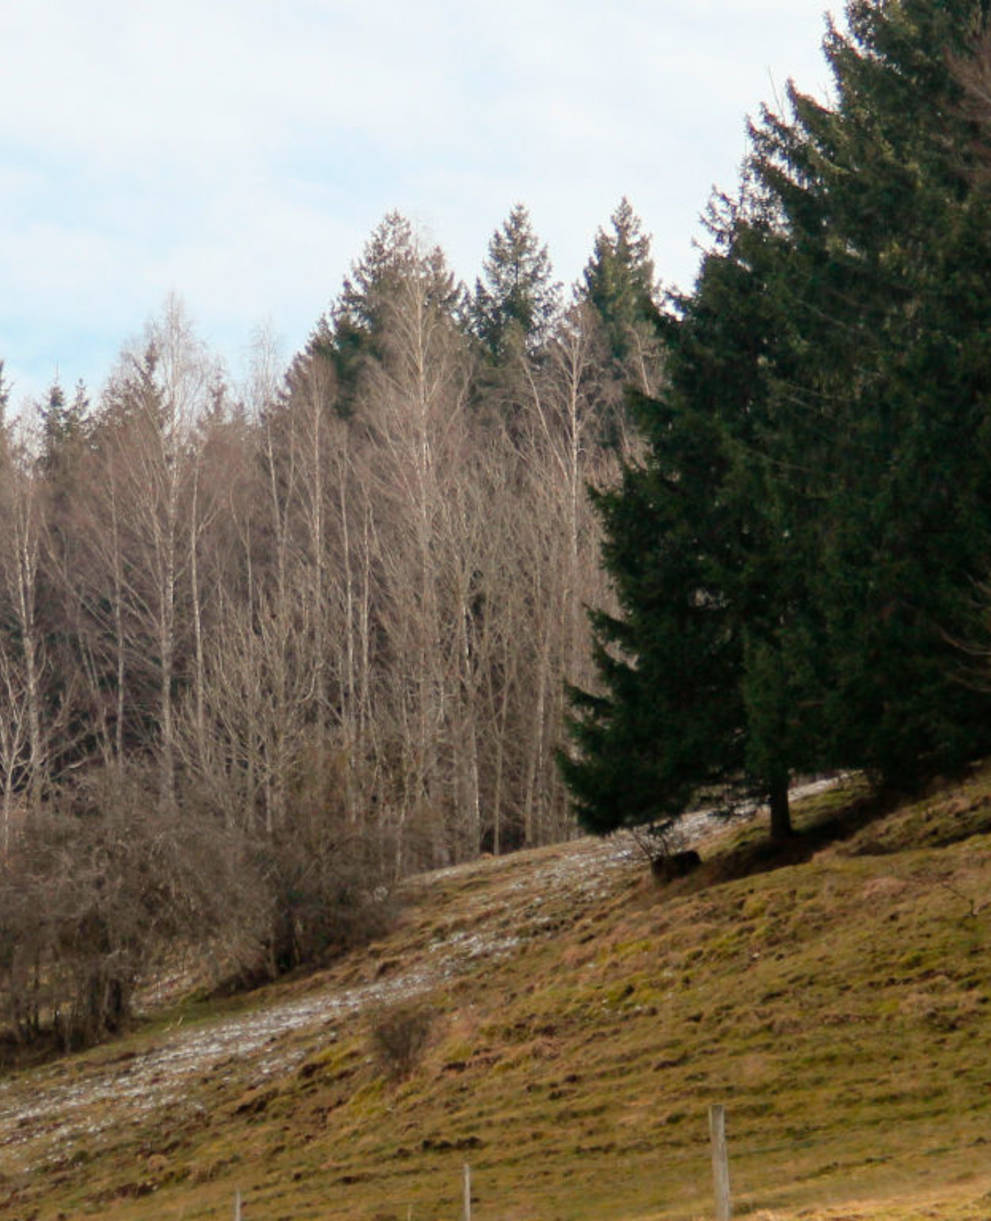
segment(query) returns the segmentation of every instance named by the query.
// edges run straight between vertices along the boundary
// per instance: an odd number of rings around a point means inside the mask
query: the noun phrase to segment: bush
[[[272,833],[233,826],[189,794],[179,809],[162,810],[154,772],[136,767],[91,772],[73,791],[53,795],[43,813],[21,826],[0,866],[0,1024],[19,1046],[53,1044],[62,1051],[85,1046],[118,1032],[131,1020],[135,989],[190,947],[212,962],[210,986],[239,987],[263,982],[293,968],[322,962],[382,933],[393,917],[391,889],[383,884],[382,854],[369,833],[356,832],[335,808],[296,805],[282,827]]]
[[[176,943],[205,938],[230,918],[232,887],[240,884],[237,871],[231,869],[230,842],[214,825],[160,812],[138,775],[94,778],[90,792],[53,799],[45,811],[22,827],[0,865],[0,1016],[18,1043],[54,1042],[62,1051],[82,1047],[119,1031],[130,1020],[135,987],[173,952]]]
[[[381,935],[393,919],[392,890],[383,884],[365,836],[334,834],[334,826],[294,826],[258,841],[253,854],[254,866],[266,891],[269,908],[267,936],[270,972],[274,975],[305,965],[321,962]]]
[[[374,1021],[371,1028],[371,1040],[376,1060],[382,1072],[393,1079],[400,1080],[409,1077],[420,1061],[433,1024],[433,1013],[419,1002],[405,1002],[380,1014]]]

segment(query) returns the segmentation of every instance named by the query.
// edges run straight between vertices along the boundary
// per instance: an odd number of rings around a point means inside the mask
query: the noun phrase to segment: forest
[[[247,388],[234,389],[175,299],[169,301],[134,350],[124,350],[96,400],[54,384],[30,416],[8,421],[2,433],[0,500],[0,968],[7,1020],[22,1041],[54,1036],[71,1047],[125,1021],[136,983],[179,944],[207,946],[219,973],[247,983],[330,953],[381,926],[394,882],[411,872],[571,836],[575,824],[558,766],[566,683],[592,682],[586,605],[609,601],[586,484],[608,483],[636,448],[624,404],[625,385],[656,391],[661,368],[655,276],[642,226],[625,199],[596,241],[581,281],[566,298],[522,205],[495,234],[474,290],[455,282],[441,250],[424,246],[403,216],[390,213],[372,234],[335,300],[286,369],[260,339]]]
[[[917,789],[935,775],[959,772],[991,747],[989,573],[991,530],[991,33],[985,0],[854,0],[823,44],[835,85],[827,102],[790,87],[783,113],[765,108],[753,122],[738,190],[710,199],[708,246],[691,292],[662,294],[642,224],[625,198],[597,237],[580,281],[566,294],[522,204],[493,235],[474,287],[457,284],[440,249],[425,245],[398,212],[381,221],[305,346],[284,369],[260,339],[247,387],[232,386],[175,300],[125,352],[96,398],[54,385],[29,420],[6,421],[0,452],[0,997],[14,1038],[78,1045],[126,1022],[139,982],[193,944],[219,980],[248,983],[323,957],[382,926],[396,881],[413,872],[619,826],[669,830],[690,803],[768,803],[772,839],[790,837],[789,787],[796,776],[857,769],[883,791]]]

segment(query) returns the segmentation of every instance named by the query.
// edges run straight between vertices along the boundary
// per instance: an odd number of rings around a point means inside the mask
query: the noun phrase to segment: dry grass
[[[0,1218],[227,1218],[235,1189],[242,1191],[246,1221],[318,1218],[431,1221],[459,1217],[461,1164],[473,1165],[476,1221],[582,1221],[594,1218],[691,1221],[711,1215],[706,1110],[711,1101],[726,1103],[736,1215],[767,1221],[987,1221],[991,1211],[991,777],[986,774],[883,816],[834,793],[811,800],[799,815],[805,833],[785,857],[769,852],[758,829],[732,830],[704,846],[702,871],[659,889],[634,854],[586,841],[444,872],[411,883],[406,912],[394,933],[328,972],[233,1002],[178,1011],[125,1041],[0,1081]],[[433,1014],[430,1036],[408,1078],[392,1080],[377,1063],[370,1033],[376,1012],[412,996]]]

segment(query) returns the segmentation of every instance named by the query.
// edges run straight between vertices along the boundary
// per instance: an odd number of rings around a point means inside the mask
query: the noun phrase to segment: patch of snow
[[[292,1070],[309,1051],[286,1037],[295,1033],[336,1026],[370,1012],[412,999],[474,968],[481,961],[498,961],[512,954],[524,939],[552,935],[560,924],[543,912],[546,905],[568,896],[587,901],[608,895],[607,878],[616,871],[642,865],[643,856],[632,833],[621,832],[604,839],[581,839],[523,856],[485,861],[493,875],[484,910],[473,913],[473,927],[437,933],[426,945],[423,960],[402,971],[349,987],[329,988],[245,1014],[233,1015],[199,1027],[172,1027],[155,1045],[127,1059],[73,1064],[79,1075],[69,1082],[58,1080],[67,1073],[64,1064],[0,1080],[0,1145],[9,1164],[14,1154],[23,1170],[64,1158],[83,1140],[90,1140],[168,1109],[174,1117],[195,1112],[198,1105],[188,1099],[190,1082],[220,1073],[254,1084]],[[726,822],[709,811],[696,811],[684,816],[679,828],[684,846],[689,846]],[[480,868],[474,861],[415,878],[418,887]],[[822,780],[794,791],[796,796],[821,791],[836,781]],[[519,896],[528,896],[521,909]]]

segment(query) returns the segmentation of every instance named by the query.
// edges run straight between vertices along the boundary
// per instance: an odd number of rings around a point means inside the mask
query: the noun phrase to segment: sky
[[[713,186],[733,190],[746,149],[745,118],[782,95],[789,77],[804,91],[824,97],[831,80],[820,51],[827,5],[818,0],[512,0],[122,0],[0,0],[0,340],[0,355],[18,407],[40,397],[56,376],[70,389],[81,377],[95,398],[120,352],[177,293],[201,337],[224,360],[235,383],[245,372],[253,339],[265,330],[288,361],[332,302],[369,234],[388,210],[399,209],[445,251],[457,275],[473,284],[493,234],[517,202],[524,203],[563,283],[577,280],[599,229],[626,195],[652,237],[656,271],[665,284],[690,287],[697,267],[701,217]]]

